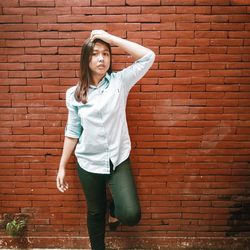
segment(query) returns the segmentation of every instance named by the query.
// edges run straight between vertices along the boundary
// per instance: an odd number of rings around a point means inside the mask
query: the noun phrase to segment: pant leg
[[[130,162],[129,157],[114,170],[109,176],[108,181],[109,187],[114,201],[115,209],[115,215],[123,225],[127,225],[131,226],[135,225],[139,222],[141,217],[141,213],[139,201],[136,193],[136,189],[131,171],[130,166]]]
[[[90,173],[84,170],[78,165],[78,172],[80,180],[83,190],[85,194],[87,205],[87,224],[89,235],[92,250],[105,250],[105,226],[106,204],[106,175]]]

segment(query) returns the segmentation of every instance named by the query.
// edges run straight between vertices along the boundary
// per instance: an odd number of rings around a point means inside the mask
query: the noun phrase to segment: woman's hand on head
[[[96,40],[94,39],[99,39],[103,40],[103,41],[111,44],[112,42],[112,35],[107,32],[103,30],[93,30],[90,35],[91,42],[92,41]]]
[[[61,168],[59,168],[57,175],[56,181],[57,187],[59,191],[63,192],[67,191],[68,187],[69,187],[67,182],[65,180],[65,169]]]

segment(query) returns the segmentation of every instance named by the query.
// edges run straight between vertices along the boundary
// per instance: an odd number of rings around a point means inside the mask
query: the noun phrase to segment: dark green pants
[[[88,211],[87,216],[87,224],[92,250],[105,250],[105,220],[107,203],[106,196],[106,185],[107,183],[111,192],[115,207],[115,215],[123,225],[127,225],[131,226],[135,225],[139,222],[141,215],[140,207],[130,167],[130,161],[129,158],[123,162],[112,172],[112,164],[110,161],[111,167],[111,173],[107,175],[105,174],[98,174],[90,173],[84,170],[78,165],[78,173],[86,198]]]

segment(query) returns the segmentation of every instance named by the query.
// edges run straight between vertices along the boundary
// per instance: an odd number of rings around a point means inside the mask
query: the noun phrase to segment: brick
[[[10,0],[4,0],[2,1],[1,2],[1,6],[8,7],[12,7],[19,6],[19,1],[17,0],[8,1]]]
[[[210,24],[204,23],[183,23],[185,22],[176,24],[176,30],[210,30]]]
[[[40,24],[39,22],[37,30],[38,28],[39,32],[41,30],[49,31],[51,30],[55,31],[53,30],[60,31],[69,31],[74,27],[69,24],[52,24],[54,23],[50,24],[52,23],[48,24]]]
[[[104,0],[92,0],[92,5],[95,6],[103,6],[118,5],[123,5],[125,4],[125,0],[115,0],[111,2],[112,1]]]
[[[37,16],[27,15],[23,15],[23,23],[56,23],[57,19],[56,21],[56,16],[54,15],[46,15],[42,16],[42,15],[39,16],[35,15]]]
[[[8,76],[8,71],[0,71],[0,78],[7,78]]]
[[[187,47],[161,47],[160,50],[160,54],[193,54],[193,48]]]
[[[55,5],[58,6],[90,6],[90,0],[83,0],[85,1],[79,0],[55,0]]]
[[[49,15],[61,15],[71,13],[71,8],[69,7],[55,7],[53,8],[37,8],[37,14],[38,16]]]
[[[189,61],[195,62],[208,61],[208,55],[176,55],[175,60],[176,61],[186,61],[191,62]]]
[[[0,43],[0,45],[1,47],[6,46],[6,41],[5,40],[1,40]]]
[[[23,39],[24,38],[24,34],[21,32],[14,32],[16,33],[10,32],[5,32],[1,34],[0,35],[1,38],[10,39],[15,39],[19,38]]]
[[[136,23],[124,23],[126,24],[121,23],[117,24],[113,23],[107,23],[106,27],[108,28],[106,29],[112,32],[117,32],[119,30],[132,30],[130,31],[136,30],[140,30],[140,25]],[[121,34],[119,35],[121,36],[123,35]],[[118,35],[120,34],[116,34]]]
[[[54,5],[54,0],[45,0],[41,2],[40,2],[33,0],[20,0],[20,6],[27,6],[32,7],[30,6],[37,7],[41,7],[39,6],[46,7],[48,6],[53,7]]]
[[[73,70],[57,70],[53,71],[49,70],[51,71],[43,71],[42,73],[43,77],[49,78],[52,77],[50,78],[64,77],[68,77],[70,78],[75,76],[75,71]]]
[[[161,38],[179,38],[177,39],[182,38],[194,38],[194,32],[192,31],[162,31],[161,34]]]
[[[202,31],[198,31],[195,33],[195,37],[200,38],[223,38],[227,37],[227,32],[225,31],[204,31],[206,32]]]
[[[211,8],[207,6],[177,6],[176,9],[176,13],[180,13],[183,14],[187,13],[204,14],[210,14],[211,12]]]
[[[2,62],[7,62],[8,61],[8,57],[9,56],[4,55],[0,56],[1,63]]]
[[[0,23],[21,23],[22,21],[22,16],[20,15],[1,15],[0,18]]]
[[[191,76],[196,77],[208,77],[210,73],[208,70],[176,70],[176,76],[179,77],[193,77]]]
[[[30,31],[30,30],[32,31],[37,30],[37,25],[35,24],[1,24],[1,30],[4,31]]]
[[[184,1],[179,0],[173,1],[175,0],[162,0],[161,3],[163,5],[194,5],[195,1],[193,0],[182,0]]]
[[[215,24],[211,24],[211,30],[236,30],[236,31],[240,30],[244,30],[244,25],[240,23],[213,23]]]
[[[58,50],[57,47],[48,47],[44,48],[44,47],[37,48],[33,47],[35,48],[25,48],[25,53],[28,54],[40,54],[38,55],[47,54],[56,54]]]
[[[35,127],[37,128],[33,127],[34,128],[28,127],[24,127],[26,128],[13,128],[13,134],[20,135],[29,133],[36,134],[43,134],[43,128],[41,127]]]
[[[7,8],[3,8],[3,13],[9,15],[7,14],[13,15],[18,14],[22,14],[35,15],[36,13],[36,9],[34,8],[29,7],[25,8],[21,8],[9,7],[5,7]]]
[[[0,63],[0,70],[14,70],[12,71],[17,70],[23,70],[24,68],[24,64],[22,63]]]
[[[85,22],[89,23],[94,22],[108,23],[117,22],[123,22],[126,20],[126,16],[124,15],[110,15],[106,16],[102,15],[88,16],[76,15],[72,16],[66,15],[60,15],[62,16],[58,16],[57,21],[59,23],[81,23]]]
[[[208,23],[206,22],[217,23],[224,23],[228,22],[229,18],[229,16],[227,15],[212,15],[212,14],[210,15],[196,14],[195,19],[196,22],[203,22]]]
[[[26,85],[26,79],[20,79],[14,78],[16,79],[0,79],[0,84],[3,85]]]
[[[210,73],[211,76],[242,76],[242,71],[240,70],[211,70]]]
[[[230,0],[196,0],[196,5],[213,5],[211,6],[216,5],[230,5]]]
[[[100,7],[80,7],[82,8],[76,7],[72,7],[72,14],[86,14],[84,15],[88,14],[90,15],[91,14],[106,14],[106,7],[102,7],[104,6]],[[127,11],[124,11],[126,9],[123,7],[115,7],[117,12],[118,10],[119,12],[119,9],[123,10],[123,12],[120,13],[122,13],[126,12],[127,14]],[[110,8],[111,11],[113,7],[108,7],[107,9],[107,13]],[[114,12],[109,11],[112,12],[109,14],[113,14]]]
[[[98,29],[102,29],[106,30],[107,28],[107,24],[109,23],[97,23],[99,24],[93,23],[88,23],[84,26],[86,31],[87,30],[90,32],[86,33],[86,37],[84,38],[87,38],[90,33],[91,30]],[[73,32],[75,30],[77,31],[82,30],[83,25],[78,23],[74,23],[71,25],[67,25],[71,28],[68,29],[71,30],[72,28]],[[75,41],[75,45],[80,46],[82,46],[83,40],[81,39],[82,40],[78,39],[80,40]],[[60,28],[60,24],[58,28]]]
[[[218,55],[214,54],[210,54],[210,61],[220,61],[224,62],[227,61],[232,62],[234,61],[238,62],[242,60],[240,60],[241,56],[240,55],[226,54],[222,54]]]
[[[31,70],[43,70],[48,69],[53,70],[51,69],[56,69],[58,68],[58,64],[56,63],[26,63],[25,65],[26,69]]]
[[[247,7],[245,6],[222,6],[224,7],[218,6],[212,6],[212,14],[231,14],[229,15],[234,14],[243,14],[247,12]]]
[[[41,45],[45,47],[58,46],[74,46],[74,40],[72,39],[42,39],[41,41]],[[47,49],[46,47],[45,49]]]
[[[231,4],[234,5],[249,5],[249,4],[248,0],[231,0]]]
[[[10,90],[12,91],[10,92],[16,92],[20,93],[24,92],[22,93],[27,92],[37,92],[41,91],[41,87],[39,86],[11,86]]]
[[[159,0],[154,1],[156,0],[145,0],[144,2],[143,0],[143,5],[161,5],[161,1]],[[141,2],[137,0],[126,0],[126,4],[129,5],[141,5]]]
[[[226,53],[227,47],[217,47],[213,46],[215,47],[205,47],[207,48],[201,47],[195,48],[194,51],[195,54],[222,54]]]
[[[159,30],[157,31],[162,30],[175,30],[175,24],[170,22],[169,23],[159,24],[155,24],[145,23],[141,24],[141,30]]]
[[[11,62],[9,63],[14,62],[40,62],[41,60],[41,56],[39,55],[22,55],[17,57],[16,55],[9,55],[8,58],[8,62]]]
[[[241,37],[249,38],[250,36],[250,32],[246,31],[229,31],[229,37],[232,38],[243,38]]]
[[[24,34],[26,39],[33,39],[48,38],[48,39],[50,38],[54,39],[52,38],[58,38],[59,36],[58,37],[58,32],[38,32],[40,33],[34,32],[25,32]]]
[[[6,40],[6,46],[9,47],[39,47],[40,45],[40,44],[39,40],[20,40],[22,41],[14,40]]]
[[[249,22],[246,20],[249,20],[248,17],[249,19],[249,15],[243,14],[233,14],[228,16],[229,22]]]
[[[160,22],[160,16],[156,14],[147,14],[135,15],[129,14],[127,17],[127,21],[130,22],[148,22],[146,23],[153,22]]]
[[[132,32],[128,32],[128,39],[132,39],[131,40],[135,38],[160,38],[160,31],[136,31]]]
[[[221,62],[215,63],[217,62],[212,63],[204,62],[193,62],[192,64],[192,68],[195,69],[225,69],[226,66],[225,63]]]

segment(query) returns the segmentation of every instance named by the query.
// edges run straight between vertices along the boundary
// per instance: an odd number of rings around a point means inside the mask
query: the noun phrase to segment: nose
[[[98,58],[98,61],[103,61],[104,59],[102,55],[100,54]]]

